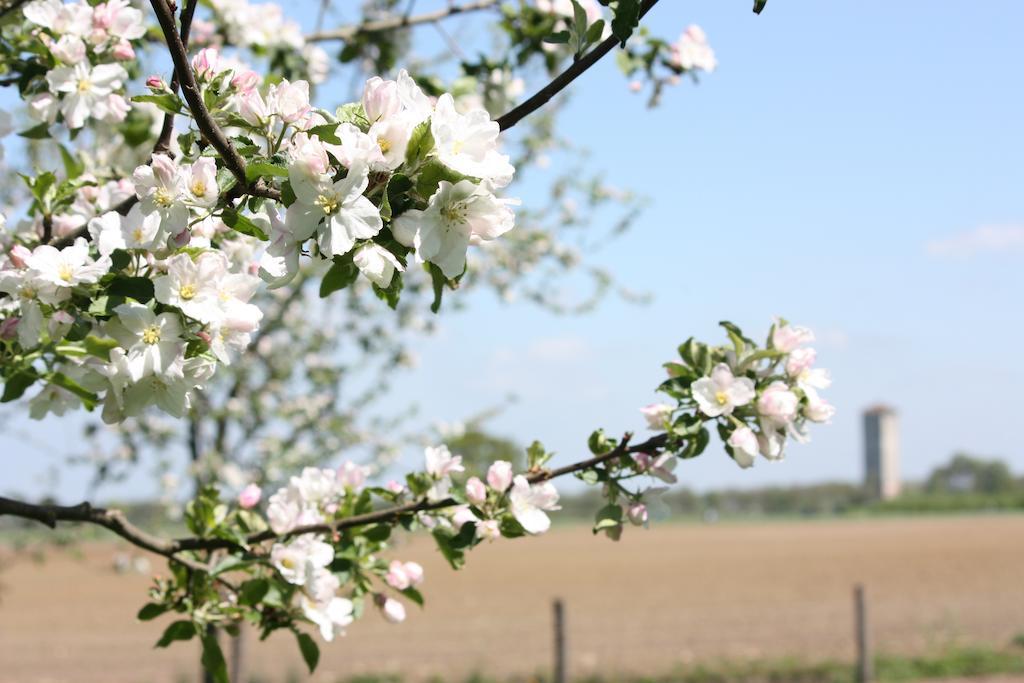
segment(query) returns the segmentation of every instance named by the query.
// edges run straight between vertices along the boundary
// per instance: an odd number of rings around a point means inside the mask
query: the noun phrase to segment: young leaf
[[[305,633],[297,631],[295,633],[301,653],[310,673],[314,672],[318,664],[320,653],[319,647],[312,637]]]
[[[164,605],[153,603],[148,603],[140,609],[137,615],[137,619],[141,621],[146,621],[151,620],[161,615],[166,612],[168,608]]]
[[[212,677],[215,683],[229,683],[227,668],[226,662],[216,637],[213,633],[209,633],[202,636],[202,651],[201,662],[203,667]]]
[[[352,259],[352,251],[348,255],[335,257],[333,264],[324,276],[319,289],[319,297],[325,298],[334,292],[349,286],[357,279],[359,271]]]
[[[222,219],[225,224],[237,232],[247,235],[256,237],[263,241],[268,241],[269,237],[259,226],[248,218],[240,214],[235,209],[225,209],[222,213]]]
[[[166,628],[163,634],[156,644],[156,647],[166,647],[173,642],[190,640],[196,633],[196,629],[194,623],[188,620],[180,620],[172,623]]]

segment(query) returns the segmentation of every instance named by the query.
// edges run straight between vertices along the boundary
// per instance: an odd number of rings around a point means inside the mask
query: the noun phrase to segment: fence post
[[[857,650],[856,683],[871,683],[874,679],[872,647],[868,624],[868,615],[865,590],[863,584],[856,584],[854,588],[855,632]]]
[[[564,606],[563,602],[560,598],[556,598],[553,602],[554,632],[554,675],[553,679],[554,683],[566,683],[566,660],[565,651],[566,647],[565,632],[565,623]]]

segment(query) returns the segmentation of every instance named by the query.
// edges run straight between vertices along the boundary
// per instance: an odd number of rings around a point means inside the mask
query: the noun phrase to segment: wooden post
[[[554,674],[553,679],[554,683],[566,683],[566,652],[565,625],[564,606],[563,602],[560,598],[556,598],[553,602],[554,632]]]
[[[874,679],[872,647],[868,624],[868,615],[865,590],[863,584],[856,584],[854,588],[855,632],[857,650],[856,683],[871,683]]]
[[[240,624],[238,634],[231,639],[231,655],[230,678],[230,683],[243,683],[244,660],[246,631],[244,625]]]

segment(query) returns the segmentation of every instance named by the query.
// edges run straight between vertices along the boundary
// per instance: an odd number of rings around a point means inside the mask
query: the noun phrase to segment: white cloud
[[[1017,251],[1024,250],[1024,225],[1004,225],[1000,226],[980,226],[970,230],[955,234],[943,239],[928,241],[926,248],[930,255],[967,257],[984,252]]]

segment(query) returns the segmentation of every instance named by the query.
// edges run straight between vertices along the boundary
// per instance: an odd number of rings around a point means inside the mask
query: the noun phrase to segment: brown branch
[[[166,557],[192,569],[207,572],[209,568],[190,559],[175,555],[180,551],[175,541],[155,536],[133,525],[120,510],[97,508],[86,502],[72,506],[30,504],[0,496],[0,516],[7,515],[33,520],[55,529],[59,522],[77,522],[97,525],[105,528],[138,547]]]
[[[504,131],[512,127],[524,118],[540,108],[611,51],[620,41],[614,36],[610,36],[556,77],[547,85],[521,104],[497,119],[500,130]],[[641,19],[659,0],[644,0],[640,10]]]
[[[315,42],[331,40],[338,40],[347,41],[361,34],[380,32],[423,24],[434,23],[459,14],[463,14],[486,9],[496,6],[501,0],[476,0],[459,5],[451,5],[443,9],[412,16],[404,15],[342,27],[325,31],[318,31],[305,36],[305,42]]]
[[[45,504],[32,504],[0,497],[0,516],[8,515],[37,521],[55,529],[58,522],[77,522],[94,524],[106,528],[136,546],[166,557],[196,570],[208,572],[210,568],[178,554],[184,551],[230,549],[238,549],[239,545],[226,539],[198,538],[167,539],[155,536],[131,524],[121,511],[97,508],[86,502],[73,506]],[[250,536],[247,540],[249,545],[314,533],[328,533],[380,523],[393,522],[406,515],[448,508],[460,504],[454,500],[429,501],[422,500],[341,519],[331,523],[302,526],[280,535],[270,530]],[[532,473],[527,478],[530,483],[538,483],[592,468],[625,455],[657,451],[667,445],[667,435],[661,434],[635,446],[629,446],[631,434],[627,433],[615,449],[605,454],[552,470],[544,470]]]
[[[175,114],[168,112],[164,116],[162,127],[158,140],[153,149],[153,154],[169,152],[171,139],[173,134]],[[188,0],[180,13],[180,28],[179,35],[183,46],[187,51],[191,25],[198,0]],[[169,87],[171,93],[176,95],[180,82],[178,69],[175,67]]]

